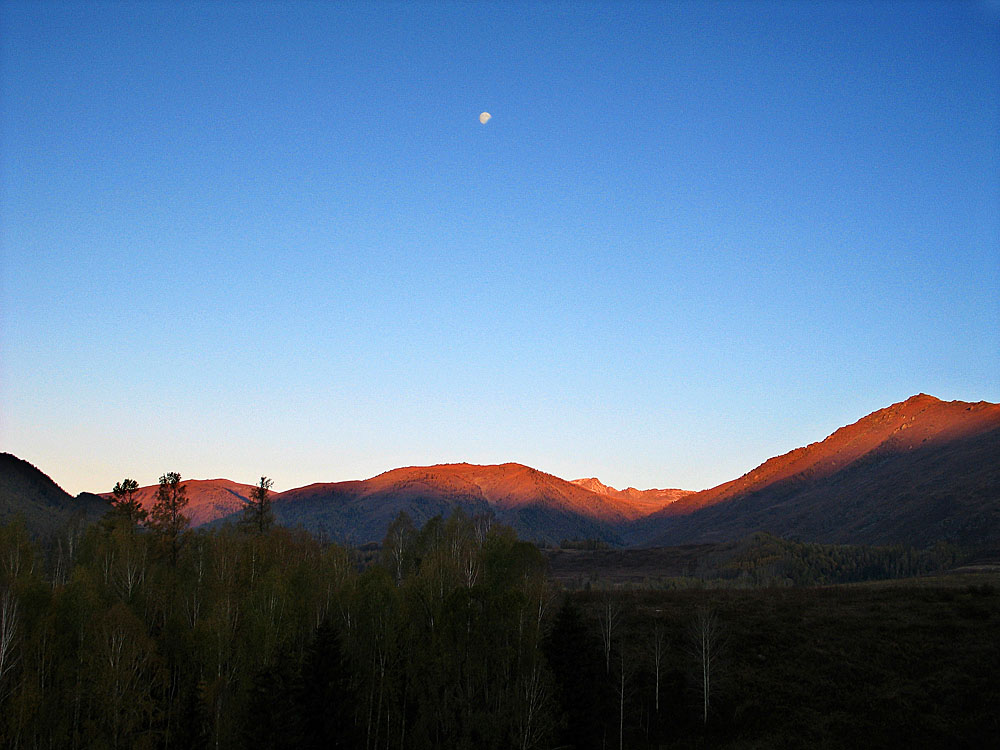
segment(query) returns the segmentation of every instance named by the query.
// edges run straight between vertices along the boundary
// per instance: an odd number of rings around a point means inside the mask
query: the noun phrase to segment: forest
[[[571,540],[562,542],[558,549],[544,546],[543,551],[549,564],[549,577],[568,590],[622,588],[642,589],[743,588],[814,586],[908,578],[947,571],[984,556],[995,559],[996,550],[965,547],[943,542],[921,549],[900,544],[880,546],[814,543],[786,539],[758,531],[742,539],[712,544],[687,545],[676,547],[612,549],[606,544],[593,540]]]
[[[926,579],[920,585],[887,583],[821,588],[774,586],[656,591],[566,591],[549,579],[543,553],[488,516],[469,517],[459,511],[416,528],[404,513],[392,523],[379,550],[365,554],[272,524],[267,507],[267,480],[263,477],[241,524],[196,533],[186,529],[180,476],[164,475],[157,505],[148,517],[131,499],[129,480],[116,487],[114,506],[99,524],[69,526],[42,544],[16,523],[0,527],[0,746],[7,748],[479,748],[796,747],[985,746],[997,733],[1000,601],[994,578]],[[759,558],[772,572],[782,544],[766,538],[771,554],[742,555],[736,570]]]

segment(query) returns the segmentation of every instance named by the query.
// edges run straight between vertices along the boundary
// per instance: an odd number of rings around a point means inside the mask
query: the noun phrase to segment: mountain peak
[[[670,530],[656,541],[703,539],[716,535],[761,530],[779,534],[796,533],[827,541],[841,541],[858,538],[890,543],[906,538],[936,539],[980,532],[946,527],[940,517],[959,502],[972,502],[971,498],[991,496],[998,480],[995,455],[1000,434],[1000,404],[984,402],[943,401],[922,392],[872,413],[831,433],[827,438],[770,459],[735,480],[695,494],[663,511],[672,518]],[[906,529],[892,518],[911,513],[915,529]],[[740,532],[723,532],[722,518],[740,527]],[[979,525],[986,529],[993,523],[986,515]],[[677,517],[696,513],[682,523]],[[861,527],[865,536],[851,537]],[[696,534],[691,529],[703,523]]]
[[[681,498],[691,493],[691,491],[675,489],[655,489],[639,490],[633,487],[620,490],[605,484],[595,477],[572,480],[571,483],[609,500],[613,500],[623,504],[632,519],[643,517],[659,511]]]
[[[607,495],[618,490],[605,484],[595,477],[590,477],[571,480],[571,483],[601,495]]]

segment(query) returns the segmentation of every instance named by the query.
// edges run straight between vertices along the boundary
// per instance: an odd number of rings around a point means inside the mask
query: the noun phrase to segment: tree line
[[[185,488],[178,473],[165,473],[149,512],[137,501],[138,484],[128,478],[115,486],[107,515],[97,524],[67,527],[46,545],[38,545],[17,522],[0,528],[0,746],[14,748],[476,748],[626,748],[721,740],[745,701],[728,665],[745,657],[727,646],[738,620],[705,604],[713,598],[688,592],[665,608],[651,592],[593,591],[566,594],[549,582],[541,551],[487,514],[470,517],[459,510],[417,527],[404,512],[394,519],[377,551],[353,550],[274,523],[270,507],[271,480],[261,476],[237,524],[210,530],[189,529]],[[836,581],[926,570],[955,559],[956,550],[942,546],[926,551],[810,545],[758,534],[709,565],[726,580],[757,585]]]
[[[191,531],[184,511],[188,500],[179,473],[163,474],[155,502],[148,513],[136,499],[138,484],[127,478],[114,487],[110,509],[102,521],[85,528],[69,528],[44,549],[31,540],[21,524],[0,527],[0,746],[14,748],[320,748],[453,748],[628,747],[636,726],[635,671],[656,668],[655,701],[658,712],[666,643],[630,645],[616,615],[608,621],[587,617],[548,583],[542,553],[489,515],[436,517],[418,529],[404,512],[391,523],[374,564],[363,564],[358,552],[319,540],[304,531],[274,527],[268,500],[272,481],[263,476],[248,501],[240,524],[207,531]],[[707,722],[709,699],[706,681],[704,703]]]
[[[751,586],[811,586],[914,577],[949,569],[957,565],[967,553],[952,543],[940,542],[923,550],[900,544],[883,546],[814,543],[790,540],[759,532],[742,541],[729,559],[718,561],[715,574],[722,580],[735,581]]]
[[[941,541],[922,549],[900,544],[878,546],[806,542],[781,538],[765,532],[758,532],[738,541],[702,545],[694,552],[680,548],[665,548],[661,550],[620,550],[602,559],[595,557],[590,568],[578,566],[574,572],[559,574],[558,564],[554,566],[556,574],[568,588],[585,590],[623,587],[639,590],[710,588],[749,589],[775,587],[808,587],[918,577],[950,570],[976,558],[979,550]],[[602,552],[601,542],[563,542],[560,548]],[[638,562],[631,568],[627,566],[629,554]]]

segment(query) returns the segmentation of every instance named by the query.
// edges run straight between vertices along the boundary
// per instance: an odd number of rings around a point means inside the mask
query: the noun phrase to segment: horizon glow
[[[610,486],[709,488],[920,391],[945,400],[1000,401],[1000,16],[991,3],[585,3],[579,4],[7,3],[0,11],[0,449],[31,462],[71,493],[105,492],[126,475],[147,486],[167,471],[252,484],[263,474],[281,491],[311,483],[366,478],[403,465],[518,462],[567,479],[595,476]]]

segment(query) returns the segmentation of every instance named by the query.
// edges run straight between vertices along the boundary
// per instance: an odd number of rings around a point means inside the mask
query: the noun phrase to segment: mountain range
[[[401,511],[405,511],[419,524],[433,516],[459,506],[470,514],[492,511],[500,521],[513,526],[522,537],[553,543],[567,538],[598,539],[612,543],[623,543],[622,529],[651,511],[663,509],[678,490],[651,490],[618,496],[616,489],[600,492],[517,463],[483,466],[462,463],[394,469],[364,481],[314,485],[277,494],[272,505],[279,522],[316,527],[335,538],[350,537],[358,541],[380,540],[389,522]]]
[[[314,484],[271,495],[278,523],[302,526],[331,538],[357,544],[381,540],[389,523],[402,510],[418,524],[459,507],[471,515],[489,511],[525,538],[551,543],[566,539],[594,539],[617,545],[659,546],[732,540],[758,531],[809,541],[876,544],[899,543],[926,545],[942,539],[970,545],[1000,542],[1000,403],[947,401],[920,394],[866,416],[820,441],[768,460],[740,478],[703,491],[615,489],[592,477],[569,481],[517,463],[483,466],[462,463],[395,469],[365,480]],[[33,466],[5,453],[0,461],[0,519],[15,512],[42,518],[46,513],[64,520],[73,508],[92,516],[102,501],[87,493],[73,499]],[[253,486],[224,479],[184,481],[190,501],[187,511],[194,527],[236,519]],[[155,502],[156,486],[141,488],[138,497],[148,509]]]

